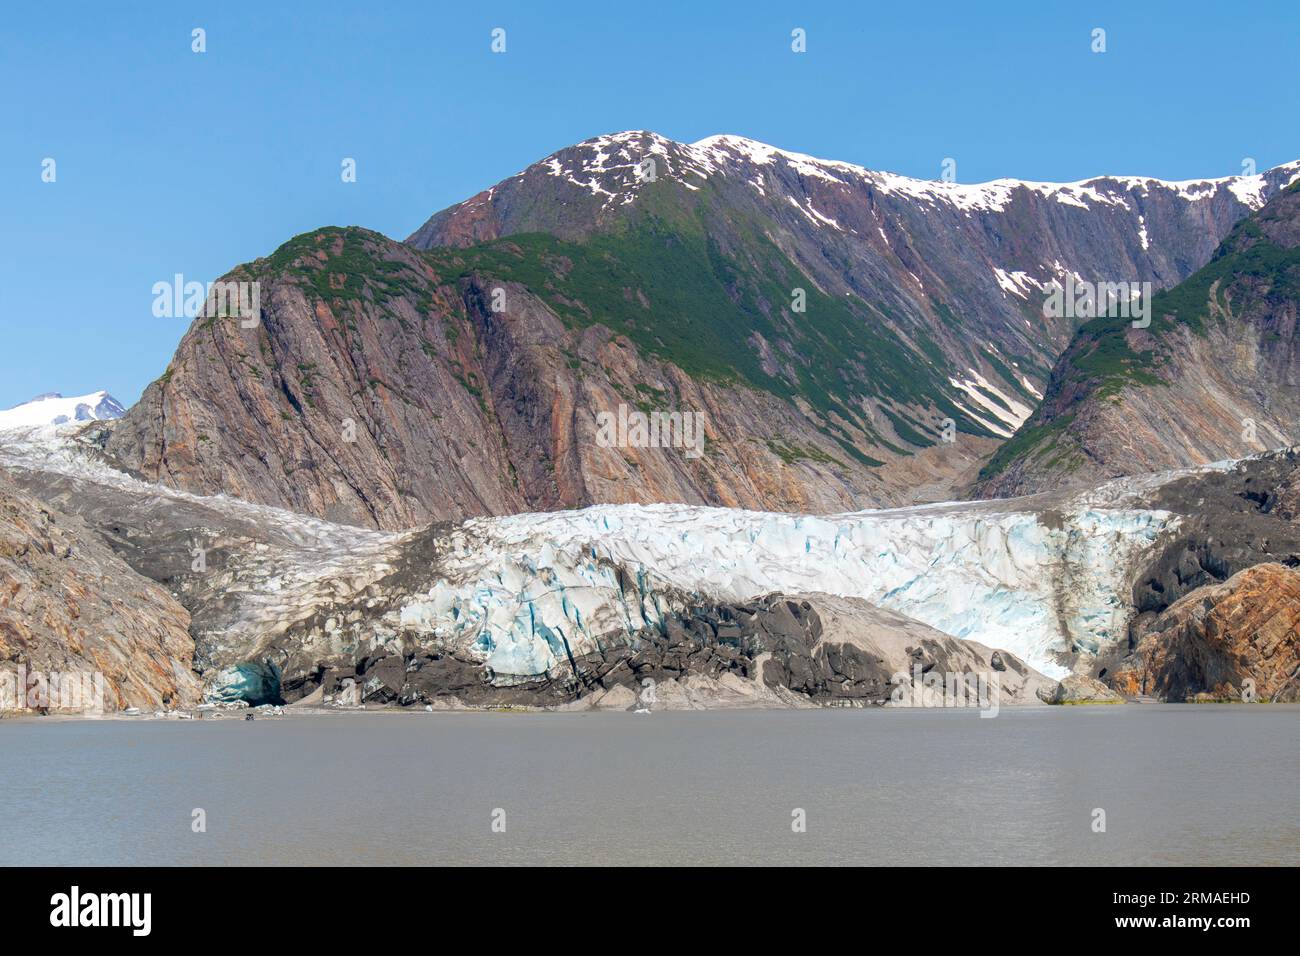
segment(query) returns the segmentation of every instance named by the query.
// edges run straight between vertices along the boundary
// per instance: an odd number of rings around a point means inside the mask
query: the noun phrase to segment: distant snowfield
[[[44,395],[6,410],[0,410],[0,429],[21,428],[62,424],[71,422],[113,419],[120,418],[126,410],[104,390],[86,395],[66,398],[56,392]]]
[[[565,640],[576,653],[591,649],[604,633],[654,624],[669,608],[659,605],[659,595],[676,591],[716,601],[744,601],[770,593],[822,592],[857,598],[902,613],[956,637],[1011,651],[1050,677],[1066,676],[1059,655],[1074,650],[1095,651],[1126,635],[1131,575],[1144,550],[1179,519],[1169,513],[1140,507],[1151,489],[1186,472],[1114,481],[1078,494],[987,502],[962,502],[819,516],[667,504],[594,506],[579,510],[472,519],[449,531],[427,586],[402,606],[391,624],[446,639],[469,650],[502,674],[538,675],[563,660]],[[83,453],[65,426],[0,434],[0,465],[70,475],[132,495],[202,503],[238,519],[281,529],[306,551],[330,554],[330,574],[402,549],[410,536],[352,528],[220,496],[204,498],[132,479]],[[623,568],[637,583],[630,593],[615,569]]]

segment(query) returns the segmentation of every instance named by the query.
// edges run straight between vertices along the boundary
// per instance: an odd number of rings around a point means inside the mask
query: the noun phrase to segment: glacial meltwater
[[[1300,707],[1287,705],[1128,705],[1005,709],[993,720],[962,710],[866,710],[540,714],[399,712],[224,720],[0,720],[0,864],[970,864],[1299,864]]]

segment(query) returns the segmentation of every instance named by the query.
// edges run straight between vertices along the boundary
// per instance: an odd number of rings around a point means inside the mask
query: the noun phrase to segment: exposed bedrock
[[[188,631],[190,615],[166,590],[128,566],[80,517],[64,514],[15,486],[8,472],[0,468],[0,710],[68,711],[175,708],[194,705],[199,697],[200,683],[190,669],[195,645]],[[77,681],[77,693],[70,693],[64,675]]]
[[[1300,450],[1285,449],[1218,469],[1203,471],[1162,484],[1151,493],[1151,505],[1181,516],[1156,542],[1134,582],[1132,601],[1135,610],[1127,640],[1116,644],[1094,662],[1092,672],[1122,694],[1171,700],[1241,699],[1248,680],[1257,699],[1289,699],[1294,696],[1295,655],[1296,587],[1300,565]]]

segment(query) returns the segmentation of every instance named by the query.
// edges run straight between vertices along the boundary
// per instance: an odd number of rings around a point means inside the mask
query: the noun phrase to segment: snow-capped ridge
[[[629,130],[597,136],[559,150],[533,165],[605,199],[605,206],[633,202],[644,181],[636,175],[638,165],[651,157],[660,165],[657,175],[676,175],[685,186],[699,188],[684,177],[701,180],[715,174],[733,172],[740,165],[767,167],[781,161],[800,176],[835,184],[865,183],[885,193],[905,196],[930,204],[947,203],[962,211],[1002,211],[1019,190],[1033,192],[1061,204],[1085,209],[1101,204],[1136,209],[1140,197],[1153,190],[1166,190],[1190,201],[1209,199],[1224,188],[1253,211],[1263,205],[1267,173],[1174,181],[1142,176],[1102,175],[1071,182],[1053,182],[1006,178],[972,184],[923,179],[780,148],[737,134],[715,134],[688,144],[675,141],[649,130]],[[1291,173],[1283,186],[1300,179],[1300,159],[1274,168]],[[761,177],[749,180],[756,190],[765,194]]]
[[[1154,188],[1166,189],[1192,201],[1211,196],[1222,186],[1254,211],[1264,204],[1265,173],[1173,181],[1138,176],[1102,175],[1072,182],[1051,182],[1004,178],[973,184],[921,179],[887,171],[878,171],[844,161],[820,159],[811,155],[785,150],[735,134],[719,134],[696,141],[690,147],[706,154],[714,163],[729,155],[757,165],[769,165],[779,157],[800,173],[843,183],[837,171],[870,182],[882,191],[898,193],[931,202],[944,200],[963,210],[997,211],[1005,207],[1015,190],[1026,189],[1065,204],[1088,208],[1088,202],[1130,206],[1125,193],[1141,193]],[[1300,178],[1300,159],[1275,168],[1292,173],[1285,186]]]

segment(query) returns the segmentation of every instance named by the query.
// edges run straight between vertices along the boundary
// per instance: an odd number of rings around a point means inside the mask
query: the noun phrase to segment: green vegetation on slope
[[[867,396],[889,399],[900,405],[933,405],[954,418],[963,432],[990,434],[949,401],[942,389],[949,371],[941,352],[927,339],[914,347],[892,331],[881,312],[862,300],[838,299],[821,293],[764,235],[751,234],[738,254],[728,254],[705,232],[647,217],[634,229],[598,235],[578,244],[542,234],[517,235],[467,249],[435,249],[425,253],[443,278],[476,274],[521,284],[544,301],[564,321],[577,329],[598,323],[628,337],[643,351],[671,361],[693,376],[724,383],[741,382],[789,400],[798,396],[824,415],[837,415],[879,439],[856,399]],[[791,311],[792,289],[804,289],[806,308],[801,314]],[[931,444],[916,432],[917,444]]]
[[[990,479],[1001,473],[1014,462],[1034,454],[1045,454],[1054,449],[1073,419],[1074,414],[1069,414],[1045,423],[1025,422],[1010,439],[1001,445],[980,471],[978,477],[982,481]]]
[[[270,256],[260,262],[266,274],[297,276],[320,298],[330,303],[363,302],[368,292],[371,299],[381,305],[403,296],[411,296],[419,307],[431,308],[432,300],[427,281],[417,274],[408,263],[382,257],[382,251],[392,240],[360,227],[326,227],[295,237],[282,245]]]

